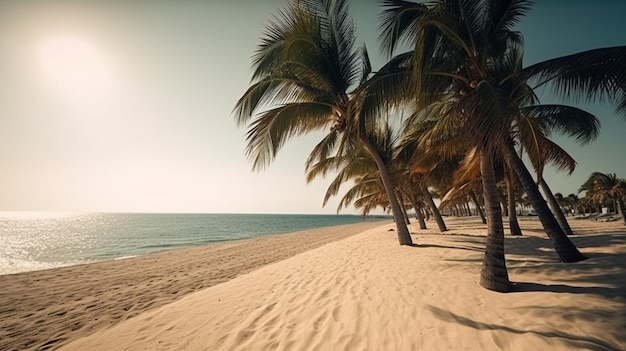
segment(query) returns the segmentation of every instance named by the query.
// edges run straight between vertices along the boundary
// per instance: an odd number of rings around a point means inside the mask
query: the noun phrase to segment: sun
[[[93,42],[77,36],[67,35],[58,35],[44,38],[38,47],[37,58],[40,74],[44,82],[55,94],[59,94],[72,99],[93,99],[105,96],[113,88],[114,78],[114,72],[110,61],[104,53]]]

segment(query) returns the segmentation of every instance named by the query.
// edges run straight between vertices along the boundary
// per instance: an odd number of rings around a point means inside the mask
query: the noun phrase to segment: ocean
[[[0,212],[0,275],[131,257],[164,250],[258,237],[269,234],[291,232],[321,227],[355,223],[371,220],[355,215],[306,215],[262,214],[159,214],[115,213],[84,213]]]

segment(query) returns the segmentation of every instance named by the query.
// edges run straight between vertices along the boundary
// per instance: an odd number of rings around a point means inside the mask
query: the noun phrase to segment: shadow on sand
[[[428,304],[427,309],[437,318],[443,321],[463,325],[478,330],[485,330],[500,331],[513,334],[534,334],[546,338],[556,338],[560,339],[570,348],[598,351],[615,350],[621,350],[620,346],[594,337],[590,335],[577,335],[566,331],[558,330],[549,330],[521,329],[499,324],[483,322],[471,319],[440,308]],[[544,311],[544,313],[560,313],[565,312],[552,309],[549,311]],[[616,326],[617,330],[625,326]]]

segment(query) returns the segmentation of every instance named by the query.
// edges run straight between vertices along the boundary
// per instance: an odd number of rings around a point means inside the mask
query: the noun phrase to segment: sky
[[[231,110],[250,83],[250,59],[269,20],[285,2],[280,0],[182,0],[178,1],[156,0],[1,0],[0,7],[0,211],[194,212],[207,213],[336,213],[338,199],[333,199],[323,208],[322,199],[331,179],[319,179],[307,185],[304,178],[304,161],[320,135],[313,135],[289,141],[269,168],[255,173],[245,156],[245,128],[236,126]],[[626,44],[626,26],[622,17],[626,10],[626,0],[578,1],[540,0],[518,26],[526,38],[525,64],[595,48]],[[571,176],[548,169],[545,177],[554,192],[575,193],[592,172],[614,173],[625,179],[626,119],[614,114],[611,105],[574,104],[597,115],[603,124],[599,138],[583,148],[562,137],[554,139],[579,162],[576,170]],[[377,48],[378,5],[376,1],[352,1],[352,10],[360,41],[367,44],[375,69],[385,63]],[[543,103],[558,102],[547,94],[541,95]],[[341,213],[357,213],[351,207]]]

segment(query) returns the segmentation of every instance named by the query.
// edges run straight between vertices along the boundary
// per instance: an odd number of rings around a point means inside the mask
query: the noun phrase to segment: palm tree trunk
[[[478,200],[474,191],[470,191],[470,195],[476,207],[478,213],[480,217],[483,224],[486,224],[487,222],[484,213],[480,204]]]
[[[509,226],[511,235],[522,235],[522,233],[517,217],[515,197],[514,194],[512,180],[513,175],[511,173],[511,169],[507,173],[506,183],[507,189],[507,194],[509,206]]]
[[[548,185],[545,181],[545,179],[541,178],[540,185],[542,189],[549,206],[554,214],[557,221],[566,235],[572,235],[573,232],[566,219],[562,210]]]
[[[406,225],[410,225],[411,224],[410,221],[408,214],[404,205],[404,200],[403,196],[401,192],[397,192],[396,194],[399,202],[400,204],[400,208],[401,208]]]
[[[379,171],[380,178],[388,198],[397,229],[397,237],[400,245],[413,245],[412,239],[408,230],[408,228],[403,218],[403,214],[398,200],[395,194],[394,187],[388,170],[382,158],[368,137],[363,132],[360,139],[362,140],[366,149],[370,154],[375,162]]]
[[[510,161],[512,167],[519,179],[522,186],[539,218],[559,257],[562,262],[577,262],[586,259],[580,252],[563,231],[548,207],[530,173],[523,163],[521,159],[517,154],[512,143],[508,143],[507,148],[505,150]]]
[[[499,292],[507,292],[511,290],[511,285],[508,276],[506,265],[504,249],[504,231],[499,196],[496,185],[496,179],[491,156],[484,151],[481,151],[481,171],[488,231],[484,258],[481,272],[480,285],[487,289]]]
[[[408,197],[414,209],[416,214],[416,219],[417,217],[420,227],[420,229],[427,229],[423,214],[420,207],[419,207],[415,198],[412,194],[407,194]]]
[[[504,216],[508,217],[509,215],[508,198],[506,197],[502,194],[500,198],[501,198],[501,203],[503,210],[503,216]]]
[[[626,216],[624,211],[625,209],[625,205],[623,200],[619,198],[617,200],[618,204],[622,217],[624,225],[626,225]]]
[[[448,230],[439,211],[433,199],[432,194],[428,190],[426,186],[423,182],[418,182],[417,186],[418,186],[419,190],[422,194],[430,208],[433,215],[440,231],[440,232],[444,232]]]

